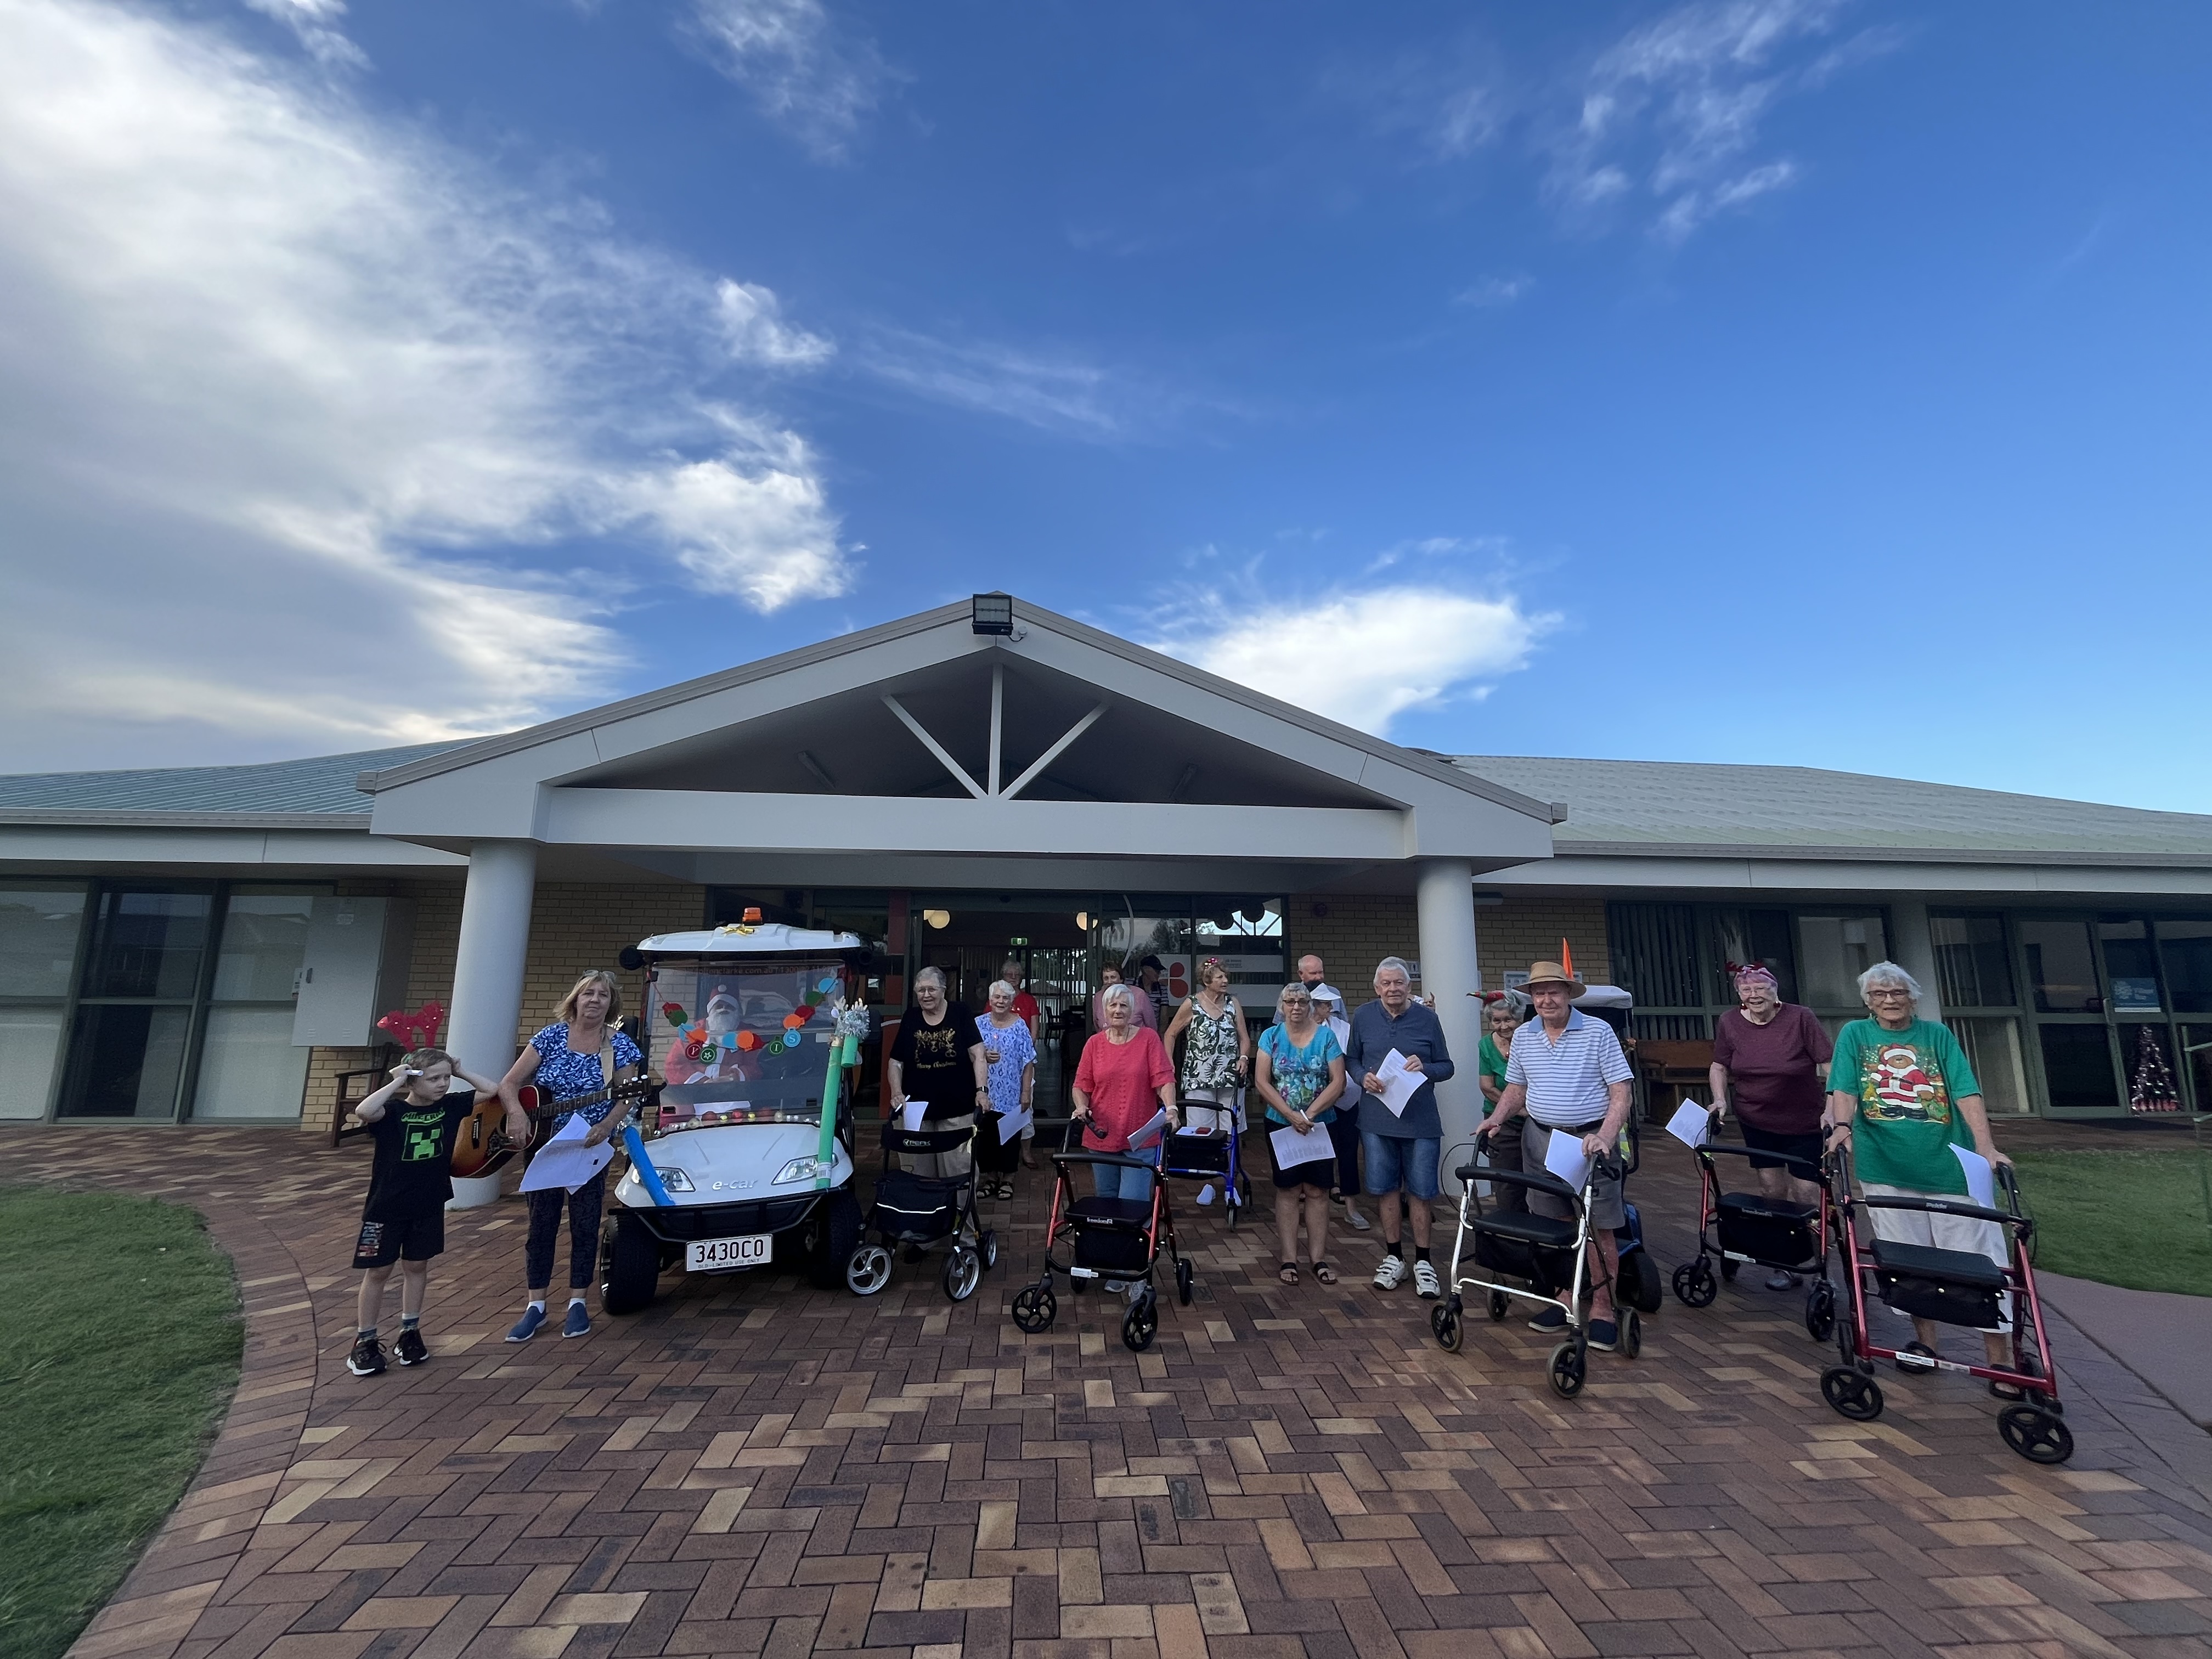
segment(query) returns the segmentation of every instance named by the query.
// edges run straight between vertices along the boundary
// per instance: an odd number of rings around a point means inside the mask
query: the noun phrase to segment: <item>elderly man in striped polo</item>
[[[1492,1135],[1510,1132],[1510,1120],[1523,1114],[1523,1168],[1542,1171],[1552,1133],[1575,1133],[1592,1158],[1614,1148],[1631,1109],[1632,1071],[1612,1026],[1572,1008],[1572,1001],[1588,988],[1556,962],[1536,962],[1522,990],[1532,999],[1538,1018],[1517,1028],[1508,1056],[1506,1087],[1486,1130]],[[1610,1287],[1619,1268],[1614,1229],[1625,1223],[1620,1176],[1600,1174],[1595,1178],[1591,1196],[1593,1294],[1589,1331],[1589,1346],[1609,1351],[1616,1346],[1619,1330]],[[1568,1208],[1564,1200],[1532,1190],[1528,1206],[1538,1213],[1565,1216]],[[1529,1323],[1539,1331],[1559,1331],[1567,1322],[1562,1308],[1547,1308]]]

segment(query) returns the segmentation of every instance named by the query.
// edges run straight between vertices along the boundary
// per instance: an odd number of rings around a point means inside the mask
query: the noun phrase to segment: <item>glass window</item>
[[[1789,913],[1780,909],[1741,909],[1729,908],[1713,911],[1716,950],[1714,1001],[1727,1007],[1737,1004],[1731,966],[1761,964],[1775,974],[1778,982],[1780,1001],[1797,1002],[1795,963],[1791,945]]]
[[[1930,915],[1930,930],[1937,971],[1937,992],[1943,1007],[2012,1006],[2015,999],[2002,919],[1994,915]]]
[[[72,1118],[130,1118],[166,1120],[173,1117],[191,1016],[189,1008],[140,1005],[93,1005],[78,1009],[68,1077],[58,1115]]]
[[[194,996],[212,911],[213,896],[204,893],[112,890],[102,892],[83,989],[85,995],[188,1000]]]
[[[2157,1012],[2163,1009],[2156,965],[2148,924],[2140,919],[2100,921],[2096,926],[2110,990],[2110,1006],[2115,1012]]]
[[[2103,1006],[2087,922],[2078,919],[2029,915],[2018,920],[2029,982],[2033,988],[2035,1009],[2040,1012],[2101,1012]]]
[[[0,997],[64,998],[68,992],[86,900],[84,890],[58,885],[44,887],[11,887],[0,890]]]
[[[64,1012],[60,1007],[35,1008],[17,1006],[0,1008],[0,1120],[40,1119],[45,1116],[64,1024]]]
[[[2109,1027],[2100,1024],[2049,1024],[2038,1028],[2050,1108],[2059,1112],[2112,1111],[2119,1108],[2112,1070]]]
[[[2212,1012],[2212,921],[2168,921],[2156,923],[2166,981],[2174,1012],[2186,1013]]]
[[[310,1048],[291,1045],[294,1011],[288,1008],[216,1008],[209,1013],[191,1114],[197,1119],[295,1119],[300,1115]]]
[[[2141,1113],[2179,1112],[2181,1108],[2181,1092],[2167,1028],[2162,1024],[2130,1023],[2118,1027],[2130,1110]]]
[[[2184,1058],[2193,1093],[2193,1110],[2202,1113],[2212,1110],[2212,1025],[2181,1027],[2179,1035],[2184,1051]]]
[[[1802,915],[1799,917],[1799,988],[1807,1006],[1857,1008],[1863,1006],[1856,984],[1859,974],[1887,957],[1885,927],[1880,915]]]
[[[1993,1114],[2027,1114],[2032,1108],[2026,1084],[2017,1020],[2007,1018],[1968,1018],[1948,1020],[1982,1087],[1986,1109]]]
[[[1607,925],[1613,976],[1617,983],[1632,994],[1638,1008],[1694,1008],[1702,1006],[1695,909],[1691,905],[1617,902],[1607,905]],[[1705,1035],[1701,1019],[1698,1036]]]
[[[288,1001],[297,994],[296,978],[303,964],[313,895],[249,890],[234,892],[228,897],[212,994],[216,1001]]]

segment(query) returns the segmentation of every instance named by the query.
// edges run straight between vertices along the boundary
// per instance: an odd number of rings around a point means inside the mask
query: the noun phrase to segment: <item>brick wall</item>
[[[1285,926],[1290,961],[1309,952],[1322,957],[1330,980],[1354,1005],[1370,999],[1372,968],[1382,957],[1395,954],[1417,962],[1420,956],[1415,902],[1411,897],[1299,893],[1287,897]],[[1486,988],[1499,988],[1505,969],[1525,970],[1533,960],[1556,957],[1562,936],[1571,944],[1577,971],[1589,982],[1610,982],[1610,965],[1603,898],[1508,895],[1503,905],[1476,908],[1479,958]],[[1314,915],[1316,905],[1326,908],[1324,915]]]

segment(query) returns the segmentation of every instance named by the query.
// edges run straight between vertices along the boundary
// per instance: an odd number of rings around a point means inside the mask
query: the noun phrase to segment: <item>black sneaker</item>
[[[393,1354],[398,1364],[404,1367],[415,1365],[425,1362],[430,1356],[418,1329],[404,1328],[394,1346]]]
[[[387,1366],[380,1342],[374,1336],[364,1336],[358,1340],[347,1361],[348,1370],[356,1376],[368,1376],[383,1373]]]

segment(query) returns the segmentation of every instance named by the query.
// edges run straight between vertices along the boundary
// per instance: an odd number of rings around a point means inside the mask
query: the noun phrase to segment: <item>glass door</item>
[[[212,891],[110,888],[100,892],[70,1038],[70,1056],[57,1115],[66,1119],[172,1121],[177,1116],[192,1035],[193,1014],[207,961],[216,896]]]

